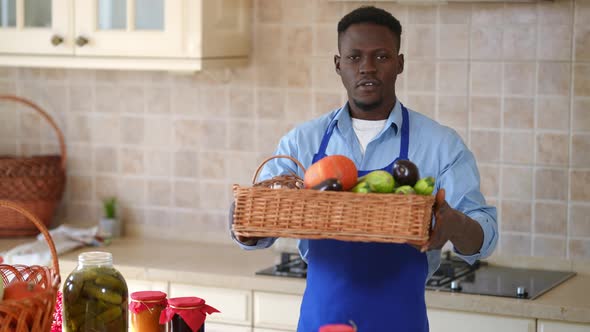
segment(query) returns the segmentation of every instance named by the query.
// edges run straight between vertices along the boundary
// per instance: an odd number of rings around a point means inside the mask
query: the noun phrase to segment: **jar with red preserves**
[[[131,300],[129,307],[131,322],[131,332],[166,332],[166,324],[160,324],[159,320],[161,313],[167,306],[166,293],[158,291],[139,291],[131,294]]]
[[[204,332],[205,330],[204,324],[207,314],[211,314],[220,311],[204,303],[206,301],[197,297],[179,297],[169,299],[167,307],[162,312],[160,319],[160,323],[169,323],[169,332]]]

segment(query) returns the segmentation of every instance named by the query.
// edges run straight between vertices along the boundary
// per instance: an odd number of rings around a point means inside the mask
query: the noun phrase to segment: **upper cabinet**
[[[67,0],[0,0],[0,65],[77,68],[130,69],[193,71],[209,67],[229,66],[246,63],[251,49],[251,22],[252,0],[85,0],[81,1]]]

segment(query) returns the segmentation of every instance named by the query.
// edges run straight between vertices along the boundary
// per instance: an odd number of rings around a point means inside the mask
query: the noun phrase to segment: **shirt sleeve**
[[[286,158],[276,158],[267,162],[264,166],[257,180],[258,182],[266,180],[279,175],[295,173],[302,177],[303,176],[302,171],[297,167],[296,163]],[[255,245],[251,246],[246,245],[237,240],[234,233],[231,230],[233,222],[233,213],[235,205],[233,201],[230,208],[229,221],[229,228],[231,237],[243,250],[251,250],[268,248],[273,245],[277,238],[261,238]],[[294,140],[294,129],[280,140],[279,144],[274,154],[277,155],[287,155],[297,159],[297,158]]]
[[[497,217],[497,212],[495,207],[487,205],[484,197],[480,190],[480,178],[475,159],[472,153],[454,131],[447,143],[442,145],[441,150],[442,170],[437,180],[436,189],[445,188],[446,199],[450,206],[462,212],[479,223],[483,231],[483,242],[479,252],[472,255],[463,255],[454,248],[454,253],[470,264],[473,264],[476,260],[485,258],[490,256],[495,248],[498,240]]]

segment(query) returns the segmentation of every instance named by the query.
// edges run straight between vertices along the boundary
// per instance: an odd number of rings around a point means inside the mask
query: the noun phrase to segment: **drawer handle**
[[[63,43],[63,37],[62,37],[58,35],[53,35],[51,39],[51,43],[53,46],[57,46],[62,43]]]
[[[87,38],[86,38],[82,36],[77,37],[77,38],[75,42],[77,46],[82,47],[90,42],[89,41]]]

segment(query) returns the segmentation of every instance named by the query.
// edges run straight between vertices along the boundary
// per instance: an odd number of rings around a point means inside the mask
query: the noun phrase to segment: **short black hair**
[[[337,28],[339,42],[341,34],[345,32],[351,25],[362,23],[371,23],[384,26],[391,30],[398,39],[398,51],[400,47],[402,30],[401,23],[389,12],[383,9],[372,6],[362,6],[345,15],[339,22]]]

